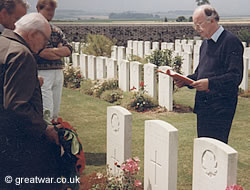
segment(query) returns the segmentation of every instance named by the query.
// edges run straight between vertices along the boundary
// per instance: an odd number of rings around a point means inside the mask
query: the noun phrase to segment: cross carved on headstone
[[[161,164],[157,162],[157,150],[155,150],[155,158],[153,161],[152,159],[150,160],[153,165],[154,163],[155,169],[154,175],[155,179],[155,185],[157,185],[157,167],[161,168]]]
[[[113,169],[115,175],[117,173],[116,169],[117,171],[117,165],[116,167],[115,163],[119,164],[119,160],[117,160],[116,155],[116,149],[114,149],[114,156],[111,156],[111,157],[113,160],[113,167],[114,171]]]

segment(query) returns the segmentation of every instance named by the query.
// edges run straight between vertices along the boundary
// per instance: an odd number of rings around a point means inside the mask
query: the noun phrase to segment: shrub
[[[144,88],[144,84],[145,83],[141,82],[139,91],[133,92],[132,101],[129,103],[128,108],[134,110],[138,112],[144,112],[158,106],[157,102],[153,98],[146,94],[146,92]],[[132,91],[136,89],[134,86],[131,90]]]
[[[82,85],[81,91],[86,94],[95,96],[96,97],[100,97],[103,92],[107,90],[113,90],[118,88],[118,81],[117,79],[113,79],[111,80],[105,80],[93,81],[89,81],[86,83]]]
[[[83,80],[83,77],[82,76],[79,68],[75,68],[71,65],[66,65],[64,69],[63,68],[64,78],[64,87],[71,88],[80,88],[80,85]]]
[[[118,90],[107,90],[102,93],[100,97],[102,99],[110,103],[115,103],[115,101],[118,106],[120,104],[119,100],[123,99],[123,92],[121,90],[117,89]]]
[[[111,55],[111,45],[112,47],[115,43],[115,40],[111,40],[105,36],[103,35],[98,35],[88,34],[87,37],[86,41],[86,45],[82,50],[83,53],[96,56],[103,56],[110,57]]]
[[[146,57],[146,58],[148,61],[149,62],[156,65],[157,66],[169,66],[173,68],[173,70],[179,73],[181,73],[181,68],[183,60],[181,56],[173,56],[173,51],[171,50],[166,49],[164,50],[154,50],[152,54]]]
[[[246,42],[247,44],[247,46],[249,46],[250,40],[250,32],[246,29],[242,29],[244,30],[240,30],[238,34],[239,39],[243,42]]]

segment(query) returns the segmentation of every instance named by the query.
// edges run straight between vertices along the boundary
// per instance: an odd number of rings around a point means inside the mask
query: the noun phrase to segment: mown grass
[[[87,175],[93,172],[104,172],[106,167],[106,114],[107,106],[111,106],[113,105],[97,98],[82,94],[78,90],[64,89],[63,92],[61,111],[60,115],[66,120],[70,122],[77,130],[82,141],[87,163],[86,168],[83,175]],[[155,113],[145,112],[147,113],[142,113],[132,112],[132,119],[133,117],[132,128],[133,132],[132,137],[132,156],[138,156],[141,160],[140,165],[141,169],[139,175],[139,179],[143,180],[144,129],[144,121],[147,120],[160,119],[168,122],[178,129],[178,190],[192,190],[193,141],[196,136],[196,116],[192,113],[177,113],[173,112]],[[239,97],[239,101],[228,144],[238,151],[238,184],[242,185],[245,190],[250,189],[250,139],[249,135],[250,119],[250,99]],[[193,107],[195,91],[183,88],[173,95],[176,103]]]

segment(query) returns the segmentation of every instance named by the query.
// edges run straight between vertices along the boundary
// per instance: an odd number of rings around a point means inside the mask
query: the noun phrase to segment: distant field
[[[164,22],[161,20],[119,20],[101,19],[87,19],[83,20],[77,20],[73,21],[61,20],[57,20],[53,21],[53,23],[58,24],[98,24],[173,24],[188,25],[193,23],[191,22],[177,22],[173,20],[169,19],[169,21],[168,22]],[[220,23],[225,24],[237,23],[242,24],[247,23],[245,24],[250,24],[250,16],[248,19],[248,17],[246,18],[222,18]]]

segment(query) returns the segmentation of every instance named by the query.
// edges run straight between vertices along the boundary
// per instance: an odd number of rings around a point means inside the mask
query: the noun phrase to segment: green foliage
[[[188,20],[183,16],[179,16],[176,20],[176,22],[186,22]]]
[[[119,89],[115,90],[107,90],[102,93],[100,97],[102,99],[110,103],[115,103],[115,101],[117,105],[121,104],[119,102],[122,98],[123,100],[123,92]]]
[[[203,5],[206,4],[210,4],[209,0],[196,0],[197,4],[197,6]]]
[[[86,46],[82,49],[83,53],[96,56],[103,56],[110,57],[111,55],[111,45],[112,47],[115,43],[115,40],[111,40],[105,36],[103,35],[99,35],[89,34],[87,35]]]
[[[250,43],[250,32],[246,29],[242,29],[244,30],[240,30],[238,34],[239,39],[243,42],[246,42],[248,47],[249,43]]]
[[[71,88],[79,88],[82,81],[83,81],[83,77],[82,76],[79,68],[75,68],[71,65],[66,65],[64,69],[63,68],[64,78],[64,87]]]
[[[151,55],[146,57],[147,61],[158,66],[169,66],[173,68],[173,70],[179,73],[181,73],[181,69],[182,61],[183,61],[181,56],[173,56],[173,51],[167,49],[163,50],[154,50],[152,54]]]

